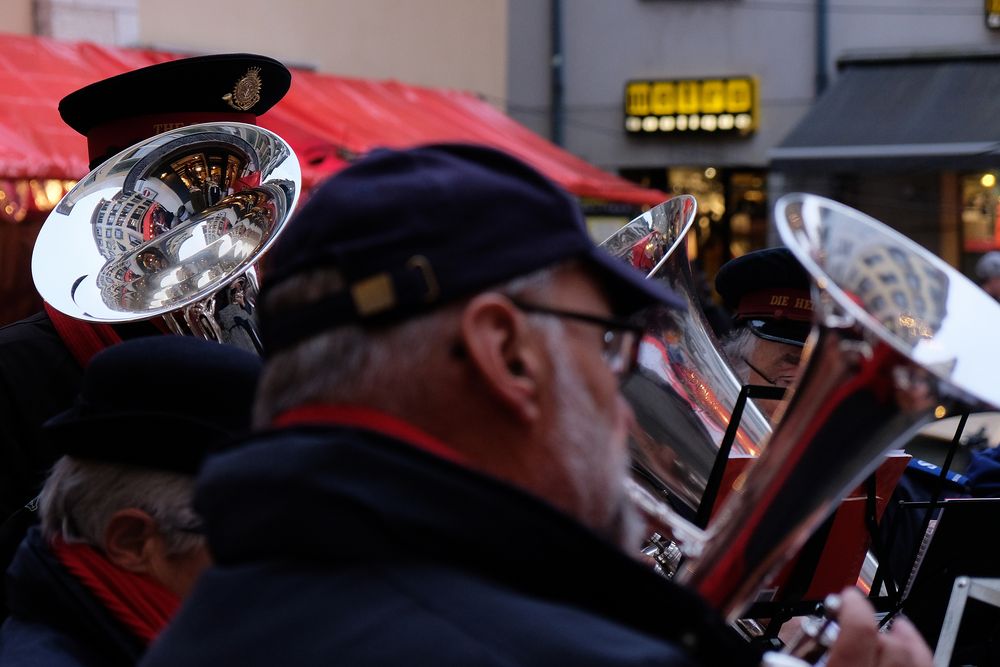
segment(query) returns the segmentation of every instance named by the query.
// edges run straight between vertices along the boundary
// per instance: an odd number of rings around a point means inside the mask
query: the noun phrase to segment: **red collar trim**
[[[361,406],[343,405],[312,404],[298,407],[279,414],[272,422],[272,426],[281,427],[315,424],[328,424],[365,429],[403,441],[425,451],[458,464],[465,464],[465,458],[452,447],[412,425],[398,418],[377,410]]]
[[[58,311],[47,303],[42,303],[56,331],[81,367],[87,367],[92,357],[105,348],[121,343],[122,339],[111,325],[100,323],[92,323],[72,318]]]

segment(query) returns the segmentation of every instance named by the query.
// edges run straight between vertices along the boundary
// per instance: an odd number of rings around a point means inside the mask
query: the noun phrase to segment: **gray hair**
[[[39,509],[43,534],[49,539],[59,536],[69,543],[85,543],[101,549],[105,532],[113,515],[122,509],[135,508],[143,510],[156,520],[170,555],[186,554],[204,543],[204,536],[190,531],[200,526],[200,520],[192,507],[195,480],[192,476],[144,469],[131,466],[87,461],[65,456],[55,463],[39,495]]]
[[[317,402],[355,402],[361,397],[378,397],[381,409],[391,410],[397,406],[412,405],[435,390],[434,380],[426,370],[431,360],[451,352],[449,337],[455,334],[464,304],[465,299],[391,326],[369,327],[353,324],[330,329],[272,357],[266,366],[259,381],[253,419],[258,427],[269,424],[274,416],[297,406]],[[281,318],[281,311],[321,297],[343,287],[341,276],[333,270],[325,269],[291,278],[272,290],[265,303],[265,309],[271,317]],[[488,290],[512,295],[529,290],[543,291],[552,282],[555,271],[566,264],[561,264],[521,276]]]
[[[720,341],[720,346],[733,371],[742,382],[748,382],[750,377],[750,368],[745,360],[751,357],[758,339],[747,326],[742,326],[731,331]]]

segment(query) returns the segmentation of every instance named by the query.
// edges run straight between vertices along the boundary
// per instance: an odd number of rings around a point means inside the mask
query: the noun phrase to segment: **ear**
[[[538,336],[532,334],[522,313],[500,294],[486,293],[473,298],[463,311],[460,327],[460,335],[472,366],[492,395],[510,410],[521,423],[530,424],[540,418],[539,390],[545,367]]]
[[[114,513],[105,530],[103,549],[108,560],[125,570],[140,573],[149,573],[152,569],[152,559],[155,542],[161,538],[156,522],[148,513],[136,508],[128,508]]]

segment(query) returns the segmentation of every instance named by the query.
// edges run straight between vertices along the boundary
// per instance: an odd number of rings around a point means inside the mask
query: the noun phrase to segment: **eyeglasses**
[[[742,357],[743,362],[755,373],[762,378],[769,384],[776,387],[787,387],[788,383],[787,382],[780,384],[753,365],[746,357]]]
[[[508,297],[513,305],[524,312],[546,315],[574,320],[604,328],[602,357],[612,372],[619,378],[625,378],[637,369],[639,344],[644,332],[644,327],[626,320],[617,318],[608,318],[590,314],[561,310],[523,302],[517,299]]]

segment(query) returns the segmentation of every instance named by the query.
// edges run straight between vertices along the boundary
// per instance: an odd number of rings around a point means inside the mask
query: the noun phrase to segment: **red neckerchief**
[[[403,441],[425,451],[458,464],[464,464],[464,457],[450,446],[403,420],[371,408],[348,405],[310,404],[291,409],[274,418],[272,425],[278,427],[315,424],[328,424],[365,429]]]
[[[57,537],[50,545],[59,562],[121,622],[136,636],[148,644],[165,628],[180,606],[180,598],[161,584],[144,575],[129,572],[117,567],[88,545],[68,543]]]
[[[72,318],[56,310],[45,302],[44,307],[58,334],[81,366],[86,367],[94,355],[106,348],[121,342],[122,338],[117,333],[112,326],[107,324],[86,322]]]

